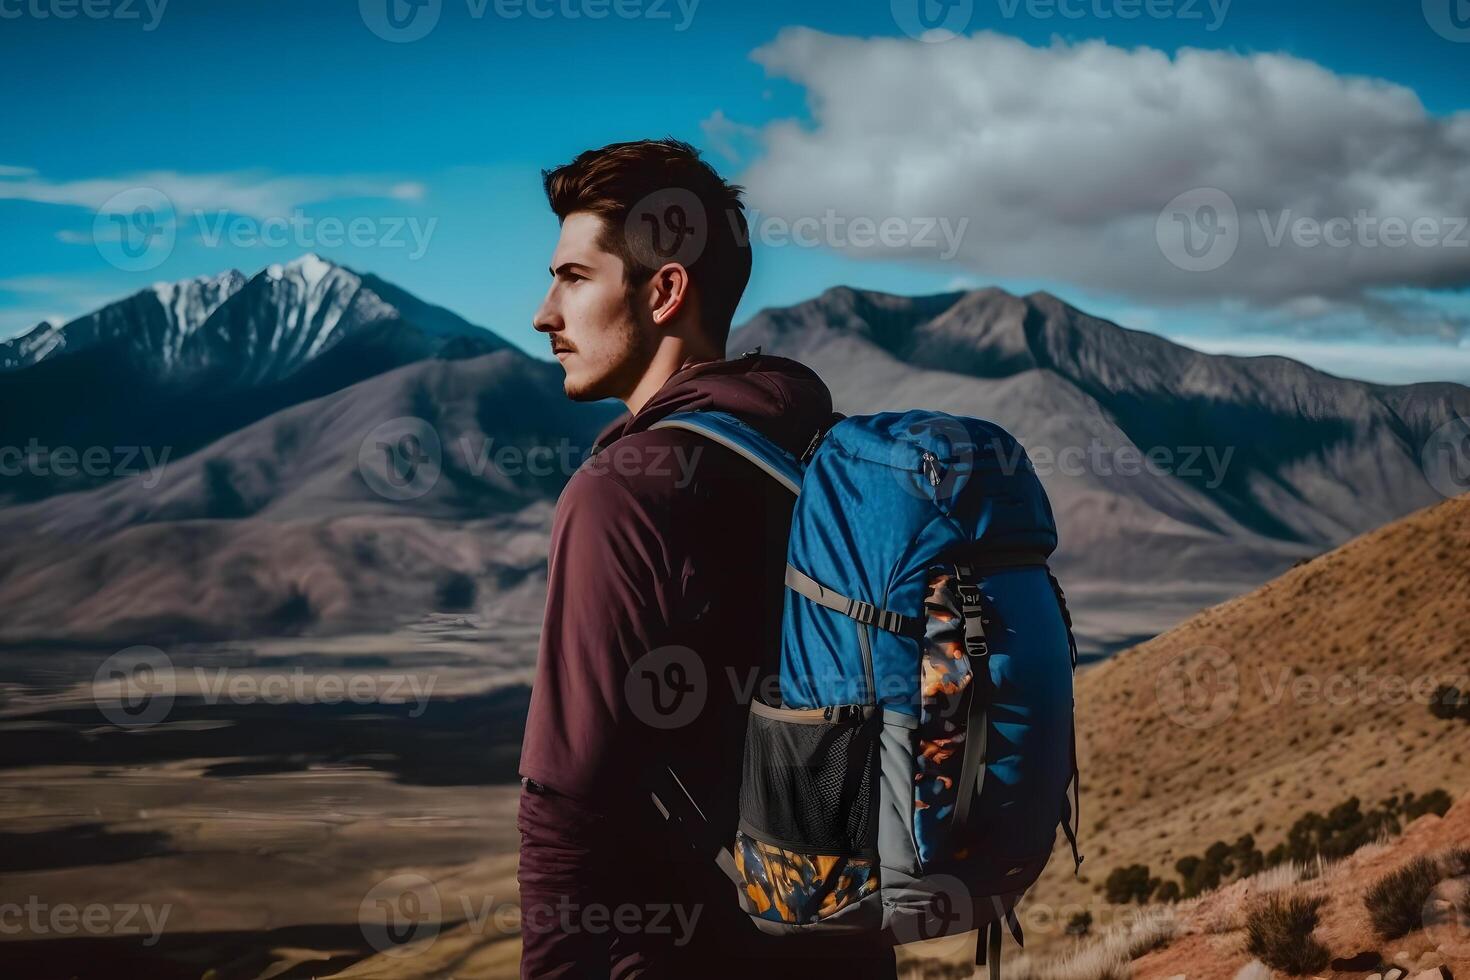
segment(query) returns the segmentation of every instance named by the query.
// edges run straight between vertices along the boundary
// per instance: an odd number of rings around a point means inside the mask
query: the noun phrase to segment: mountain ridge
[[[1457,414],[1470,415],[1470,389],[1445,382],[1396,388],[1337,378],[1288,359],[1222,358],[1095,318],[1042,291],[1019,297],[997,287],[914,297],[836,287],[798,305],[761,311],[731,336],[732,354],[754,347],[803,360],[827,381],[838,410],[850,414],[918,408],[991,418],[1013,432],[1028,449],[1052,501],[1062,535],[1054,566],[1073,598],[1084,655],[1096,658],[1158,633],[1199,609],[1245,591],[1292,566],[1439,497],[1419,458],[1429,434]],[[468,417],[477,403],[544,417],[517,437],[552,444],[584,429],[583,417],[564,413],[559,368],[385,281],[310,256],[264,269],[241,284],[222,274],[232,293],[194,328],[162,383],[102,341],[0,376],[0,446],[37,436],[59,446],[171,446],[169,465],[200,485],[203,460],[230,507],[194,508],[195,519],[254,521],[264,500],[298,499],[298,515],[319,522],[358,497],[337,476],[303,495],[289,485],[274,442],[310,436],[314,424],[292,408],[310,402],[334,412],[354,386],[379,384],[379,401],[408,407],[398,415]],[[98,515],[157,524],[156,496],[118,508],[137,488],[107,488],[107,481],[11,481],[0,488],[40,526],[94,526]],[[402,368],[428,359],[467,366],[443,371],[439,386],[416,401],[389,394]],[[495,384],[520,393],[510,403],[465,383],[488,353],[510,366]],[[434,520],[470,521],[478,512],[459,504],[434,511]],[[350,474],[357,462],[340,447],[330,447],[322,458]],[[475,425],[487,436],[509,421],[486,415]],[[60,490],[84,494],[51,507],[45,500]],[[614,409],[603,405],[586,418],[610,419]],[[548,483],[531,496],[548,501],[556,489]]]
[[[1083,593],[1083,632],[1114,649],[1161,631],[1192,610],[1243,592],[1291,566],[1442,497],[1424,469],[1434,435],[1455,418],[1470,416],[1470,388],[1446,382],[1392,387],[1333,376],[1287,358],[1244,358],[1209,354],[1089,315],[1045,292],[1018,297],[996,287],[913,298],[843,287],[791,307],[762,310],[731,337],[732,352],[757,347],[804,361],[829,383],[837,409],[847,414],[933,409],[993,419],[1017,436],[1031,453],[1056,511],[1062,541],[1054,562],[1065,585]],[[1173,609],[1140,619],[1121,611],[1139,607],[1138,591],[1152,589]]]
[[[514,348],[497,335],[371,276],[402,306],[387,302],[354,271],[309,253],[287,263],[273,263],[249,278],[234,270],[172,283],[158,283],[59,328],[50,346],[23,338],[8,351],[13,361],[23,349],[38,355],[33,362],[0,372],[0,445],[168,447],[176,459],[272,412],[341,388],[392,368],[429,357],[460,358]],[[0,487],[0,499],[29,500],[97,485],[106,478],[44,476],[26,471]]]

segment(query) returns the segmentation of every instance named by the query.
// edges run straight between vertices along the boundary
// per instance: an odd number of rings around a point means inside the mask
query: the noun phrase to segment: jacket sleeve
[[[522,911],[522,977],[605,977],[611,956],[608,935],[564,928],[560,920],[568,915],[574,923],[589,906],[603,904],[611,854],[617,851],[608,816],[638,782],[638,723],[623,692],[630,664],[659,645],[668,634],[669,607],[665,597],[670,577],[654,516],[614,474],[580,472],[569,482],[559,502],[551,542],[546,611],[519,772],[534,785],[523,789],[518,824],[521,835],[519,878]]]

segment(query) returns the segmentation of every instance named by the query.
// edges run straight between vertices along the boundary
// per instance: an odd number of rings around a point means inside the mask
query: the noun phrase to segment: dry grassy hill
[[[1173,878],[1176,860],[1250,832],[1267,852],[1306,811],[1324,812],[1355,795],[1368,807],[1391,795],[1443,788],[1456,798],[1470,789],[1470,725],[1432,717],[1426,700],[1441,681],[1464,688],[1470,668],[1470,497],[1460,496],[1415,513],[1302,565],[1246,596],[1206,610],[1170,631],[1082,674],[1077,691],[1083,784],[1082,823],[1083,875],[1074,879],[1069,858],[1060,849],[1029,902],[1062,912],[1049,927],[1030,929],[1028,946],[1061,946],[1068,904],[1086,906],[1098,920],[1108,915],[1101,888],[1111,869],[1142,863],[1161,878]]]

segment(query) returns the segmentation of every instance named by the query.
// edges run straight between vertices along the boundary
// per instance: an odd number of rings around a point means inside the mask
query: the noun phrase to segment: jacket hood
[[[646,430],[656,422],[674,413],[692,411],[723,411],[742,419],[787,451],[800,457],[817,431],[826,425],[832,413],[831,395],[824,383],[810,368],[794,360],[778,356],[749,353],[738,358],[689,364],[676,371],[635,415],[624,414],[603,430],[596,442],[599,450],[627,435]]]

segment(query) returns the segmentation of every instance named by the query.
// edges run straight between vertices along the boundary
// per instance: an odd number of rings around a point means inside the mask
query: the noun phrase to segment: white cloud
[[[704,139],[715,151],[727,160],[738,163],[748,156],[753,141],[758,141],[760,128],[739,123],[727,116],[723,110],[717,109],[712,115],[701,122],[701,129]]]
[[[1048,279],[1148,303],[1237,302],[1256,312],[1356,307],[1390,329],[1443,335],[1464,332],[1470,320],[1427,304],[1406,309],[1373,302],[1368,291],[1385,286],[1437,290],[1470,283],[1470,228],[1456,229],[1457,219],[1470,218],[1470,113],[1431,117],[1413,90],[1385,81],[1339,75],[1315,63],[1287,55],[1113,47],[1099,40],[1035,47],[989,31],[939,44],[840,37],[794,27],[754,53],[769,72],[806,87],[812,123],[781,120],[763,128],[764,154],[741,177],[761,211],[793,218],[835,210],[848,216],[971,219],[955,261],[989,279]],[[1187,272],[1166,259],[1157,229],[1162,211],[1177,195],[1203,186],[1225,190],[1239,211],[1239,244],[1231,258],[1210,271]],[[1436,221],[1438,244],[1391,246],[1368,244],[1357,229],[1346,247],[1300,246],[1290,234],[1274,248],[1269,241],[1284,215],[1294,233],[1296,220],[1352,219],[1360,210],[1376,220]]]
[[[316,202],[351,197],[369,197],[402,200],[421,200],[427,191],[423,184],[362,175],[325,176],[277,175],[254,171],[195,174],[164,170],[138,172],[120,176],[58,181],[31,174],[0,181],[0,199],[22,200],[98,210],[117,194],[138,188],[153,188],[163,193],[177,210],[186,213],[227,211],[255,217],[286,216],[296,208]]]
[[[1432,379],[1470,384],[1470,347],[1425,343],[1371,343],[1290,338],[1259,335],[1236,337],[1207,337],[1170,335],[1173,341],[1208,353],[1247,356],[1277,355],[1292,358],[1333,374],[1387,384],[1406,384]]]
[[[6,178],[23,177],[34,175],[37,172],[31,168],[15,166],[11,166],[0,164],[0,179]]]
[[[77,280],[58,276],[18,276],[0,279],[0,290],[20,293],[39,294],[65,293],[75,291],[82,283]]]

